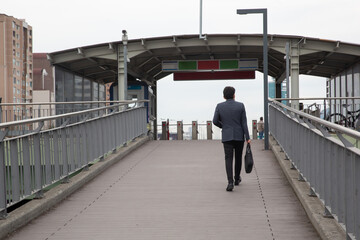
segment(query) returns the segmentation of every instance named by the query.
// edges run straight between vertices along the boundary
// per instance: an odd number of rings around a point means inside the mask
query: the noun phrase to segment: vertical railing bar
[[[23,155],[24,173],[24,194],[27,195],[31,195],[31,175],[30,158],[29,141],[29,137],[24,137],[22,141],[23,141]]]
[[[47,185],[51,184],[52,180],[51,179],[51,169],[50,152],[50,136],[48,132],[43,134],[44,144],[44,153],[45,159],[44,158],[45,170],[45,177],[46,183]]]

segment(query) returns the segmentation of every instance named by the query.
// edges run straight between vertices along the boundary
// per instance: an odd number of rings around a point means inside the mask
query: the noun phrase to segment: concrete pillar
[[[290,97],[293,98],[299,98],[299,64],[300,50],[299,46],[297,42],[292,42],[291,44],[290,57],[291,62],[290,66],[291,76],[291,93]],[[297,100],[292,100],[291,103],[291,107],[296,108],[294,109],[299,109],[299,101]]]
[[[207,140],[212,140],[212,132],[213,134],[212,127],[212,121],[207,121]]]
[[[183,122],[181,121],[177,121],[177,140],[183,140]]]
[[[198,140],[198,125],[197,121],[192,121],[192,140]]]
[[[127,98],[125,95],[125,85],[127,89],[127,83],[125,83],[125,69],[124,52],[124,48],[122,44],[119,44],[118,49],[118,100],[126,100]]]

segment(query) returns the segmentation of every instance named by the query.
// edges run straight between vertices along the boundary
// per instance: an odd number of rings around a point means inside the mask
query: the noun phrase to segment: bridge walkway
[[[226,192],[226,181],[223,151],[221,141],[151,141],[126,157],[58,205],[17,232],[7,239],[155,239],[212,239],[216,240],[237,239],[277,239],[319,239],[317,233],[311,224],[302,207],[285,177],[272,151],[264,151],[262,139],[253,141],[252,146],[256,166],[251,174],[242,173],[243,182],[231,192]]]

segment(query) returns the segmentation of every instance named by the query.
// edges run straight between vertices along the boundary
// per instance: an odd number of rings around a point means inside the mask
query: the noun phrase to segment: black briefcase
[[[244,158],[245,162],[245,172],[247,173],[251,173],[254,163],[251,149],[250,144],[248,143],[246,148],[245,159]]]

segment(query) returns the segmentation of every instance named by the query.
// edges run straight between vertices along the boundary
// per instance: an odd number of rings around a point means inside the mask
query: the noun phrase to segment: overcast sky
[[[19,18],[24,18],[33,28],[33,52],[50,52],[88,45],[121,40],[121,30],[126,29],[130,39],[163,36],[199,33],[199,0],[104,0],[100,1],[88,0],[64,0],[60,1],[38,0],[3,0],[0,7],[0,12]],[[360,44],[359,18],[360,0],[304,0],[300,1],[286,0],[221,0],[203,0],[203,33],[215,34],[220,33],[262,33],[262,17],[258,15],[251,15],[241,16],[236,14],[236,9],[245,8],[268,8],[268,34],[295,35],[342,41]],[[245,103],[249,121],[258,118],[263,115],[263,94],[262,73],[256,73],[256,80],[221,81],[172,82],[172,76],[159,81],[158,108],[158,117],[165,119],[182,120],[186,121],[197,120],[202,121],[211,120],[216,104],[222,100],[222,89],[229,84],[236,88],[236,99]],[[300,97],[325,97],[325,79],[305,76],[300,76]]]

